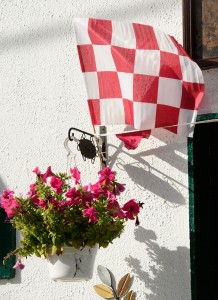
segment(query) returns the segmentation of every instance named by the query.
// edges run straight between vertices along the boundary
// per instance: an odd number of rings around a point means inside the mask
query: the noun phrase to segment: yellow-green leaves
[[[114,295],[112,289],[107,286],[103,284],[98,284],[100,285],[95,285],[94,288],[95,292],[100,296],[106,299],[110,299],[114,298]]]

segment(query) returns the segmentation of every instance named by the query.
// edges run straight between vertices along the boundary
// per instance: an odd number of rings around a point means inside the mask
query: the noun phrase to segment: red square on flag
[[[107,20],[91,19],[89,19],[88,26],[88,30],[89,36],[91,40],[92,44],[97,45],[106,45],[111,44],[112,32],[112,25],[111,21]]]
[[[200,83],[197,83],[183,82],[182,91],[181,108],[185,109],[196,110],[197,110],[199,105],[201,101],[202,96],[204,91],[204,85]],[[202,94],[199,95],[199,90],[202,90]]]
[[[78,52],[80,61],[81,67],[82,72],[91,72],[96,71],[96,65],[95,58],[94,54],[93,47],[92,45],[78,45],[77,48],[78,48]]]
[[[92,122],[93,125],[99,125],[101,124],[100,115],[100,100],[98,99],[89,99],[88,102],[89,109]]]
[[[159,50],[158,44],[156,38],[154,31],[152,27],[147,25],[137,24],[133,23],[134,33],[135,31],[136,43],[136,49],[146,49]]]
[[[182,80],[182,75],[180,63],[179,56],[175,54],[162,51],[160,51],[160,77],[164,77],[169,78],[178,79]]]
[[[153,103],[157,103],[157,99],[158,87],[159,77],[153,76],[148,75],[134,74],[133,93],[133,97],[134,101],[140,102]]]
[[[155,127],[162,127],[170,125],[174,125],[178,124],[179,112],[180,111],[179,108],[177,108],[165,105],[157,104],[156,113],[156,120]],[[176,127],[171,127],[165,129],[172,131],[176,134],[177,132],[177,127],[175,126]]]
[[[98,76],[99,90],[100,98],[104,99],[109,98],[122,98],[121,92],[118,75],[117,72],[97,72]]]
[[[135,49],[129,49],[116,46],[111,46],[111,51],[116,68],[118,72],[124,72],[133,73],[134,69],[135,59]]]
[[[133,115],[134,115],[133,112],[133,102],[129,100],[125,99],[123,99],[124,110],[125,116],[125,120],[126,124],[132,125],[134,124]]]

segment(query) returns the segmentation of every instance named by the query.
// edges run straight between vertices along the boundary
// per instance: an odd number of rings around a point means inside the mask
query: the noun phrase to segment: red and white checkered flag
[[[203,75],[197,64],[190,59],[182,47],[173,37],[159,30],[147,25],[118,22],[106,20],[78,18],[74,22],[81,68],[84,75],[87,91],[89,108],[93,125],[126,124],[130,124],[136,129],[148,130],[159,127],[195,122],[198,107],[201,101],[204,91]],[[167,129],[175,133],[187,133],[187,126],[175,126]]]

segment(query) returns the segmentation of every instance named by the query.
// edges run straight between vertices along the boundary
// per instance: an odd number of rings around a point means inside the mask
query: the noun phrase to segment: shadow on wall
[[[186,200],[182,194],[175,185],[179,186],[183,189],[187,189],[187,186],[182,183],[172,176],[167,172],[163,172],[150,164],[144,157],[151,155],[153,155],[158,159],[165,162],[174,168],[187,175],[187,160],[183,158],[184,155],[187,150],[183,143],[179,143],[176,139],[176,141],[154,149],[150,149],[146,151],[136,153],[123,149],[123,143],[118,147],[115,152],[110,158],[109,164],[112,169],[115,162],[118,167],[124,170],[133,181],[140,189],[147,190],[156,195],[164,199],[170,204],[178,206],[182,205],[186,205]],[[128,164],[121,159],[117,158],[121,151],[126,155],[134,159],[136,162]],[[109,147],[116,147],[110,144]],[[177,155],[180,151],[181,155]]]
[[[189,257],[189,249],[185,247],[179,247],[175,250],[170,250],[164,247],[161,247],[157,244],[155,232],[151,230],[146,230],[139,226],[135,231],[135,237],[137,241],[144,244],[146,249],[145,255],[149,255],[149,272],[143,271],[140,260],[141,259],[130,256],[125,259],[128,265],[134,274],[134,276],[144,283],[146,290],[149,289],[150,291],[146,296],[146,300],[184,300],[188,299],[190,288],[187,278],[189,278],[189,262],[187,258]]]
[[[1,178],[0,176],[0,195],[2,193],[4,189],[6,189],[5,185],[2,179]]]
[[[0,285],[9,284],[20,284],[21,282],[21,272],[20,270],[16,270],[15,278],[7,280],[8,279],[1,279],[0,277]],[[5,188],[6,190],[6,187],[3,181],[0,176],[0,195]],[[8,295],[6,292],[5,294],[1,294],[2,299],[6,299]],[[18,244],[18,240],[16,238],[16,244]],[[2,263],[1,260],[0,263]],[[1,234],[3,234],[2,232]]]
[[[119,145],[110,159],[110,168],[116,163],[118,168],[123,169],[137,186],[142,190],[148,191],[155,196],[155,195],[164,200],[167,205],[174,207],[187,205],[187,201],[182,192],[182,191],[187,190],[187,186],[181,182],[169,170],[178,170],[184,174],[188,171],[186,158],[187,150],[185,140],[177,136],[156,133],[154,136],[165,144],[157,148],[134,152],[123,149],[123,142]],[[175,247],[175,250],[170,250],[158,244],[156,233],[152,230],[147,230],[140,226],[135,231],[135,239],[140,243],[140,247],[144,249],[144,253],[148,258],[148,269],[143,271],[143,264],[140,257],[129,256],[125,258],[128,266],[134,274],[134,277],[139,279],[144,287],[146,295],[146,300],[185,300],[190,299],[190,284],[189,280],[190,276],[189,256],[190,256],[189,248],[185,247]],[[153,164],[151,159],[146,159],[150,155],[154,156],[153,160],[166,162],[170,169],[159,168],[157,163]],[[123,160],[118,158],[121,151],[134,162],[128,162],[128,159]],[[137,298],[141,296],[139,289]],[[111,148],[115,145],[109,145]]]

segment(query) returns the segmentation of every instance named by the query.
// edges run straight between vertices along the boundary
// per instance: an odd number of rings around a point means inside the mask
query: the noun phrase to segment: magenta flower
[[[43,200],[39,200],[38,205],[40,207],[46,209],[48,208],[47,203],[47,201]]]
[[[72,168],[74,169],[70,168],[70,172],[72,177],[73,180],[74,178],[75,184],[80,184],[80,176],[81,172],[79,171],[77,167]]]
[[[111,200],[108,202],[107,209],[112,213],[113,217],[117,217],[121,219],[125,218],[125,214],[124,213],[121,209],[119,203],[115,200]]]
[[[41,175],[41,170],[40,172],[39,167],[35,167],[35,168],[32,172],[36,174],[37,175]]]
[[[65,196],[70,199],[68,199],[62,203],[62,206],[68,206],[75,205],[79,205],[79,199],[83,196],[80,194],[81,193],[77,191],[75,187],[72,188],[65,194]]]
[[[93,196],[93,198],[98,199],[99,197],[99,195],[104,194],[102,195],[107,195],[107,190],[102,188],[100,182],[98,182],[96,183],[91,186],[91,192]]]
[[[30,196],[30,201],[35,204],[38,204],[39,203],[39,199],[35,189],[35,184],[31,184],[30,186],[30,190],[28,191],[27,195]]]
[[[13,217],[16,213],[18,207],[20,207],[20,203],[19,203],[15,200],[13,195],[14,193],[13,191],[9,190],[4,190],[1,196],[1,201],[0,199],[1,206],[5,211],[8,217],[9,218]]]
[[[93,200],[93,195],[91,191],[92,186],[90,182],[89,184],[83,187],[82,200],[83,206],[86,207],[84,208],[89,207]]]
[[[27,195],[32,196],[36,194],[35,185],[34,183],[29,186],[29,188],[30,188],[27,194]]]
[[[14,191],[7,189],[6,190],[5,189],[1,195],[1,199],[9,199],[14,193]]]
[[[30,201],[35,204],[38,205],[39,203],[39,199],[36,193],[35,195],[31,196]]]
[[[53,174],[52,169],[51,171],[51,166],[49,166],[46,171],[45,174],[42,174],[42,178],[44,183],[48,182],[47,181],[47,178],[51,177]]]
[[[18,259],[16,263],[13,267],[13,269],[20,269],[20,270],[24,269],[25,265],[21,263],[20,259]]]
[[[97,219],[98,213],[93,206],[87,209],[84,209],[83,214],[84,217],[89,217],[89,222],[98,222],[98,217]]]
[[[124,203],[124,206],[122,208],[125,212],[126,210],[125,217],[129,219],[134,220],[134,216],[137,216],[139,212],[140,208],[140,206],[136,203],[134,199],[129,200],[125,205]]]
[[[67,198],[71,198],[71,200],[73,199],[77,201],[78,203],[78,201],[82,196],[80,192],[76,190],[76,188],[74,187],[70,189],[65,195]]]
[[[109,167],[107,167],[102,170],[98,172],[100,179],[99,177],[99,182],[105,184],[103,185],[108,185],[109,183],[115,179],[115,173],[112,171],[111,170]]]
[[[57,194],[60,194],[62,190],[61,188],[62,184],[62,180],[59,178],[55,176],[52,176],[50,182],[51,187],[55,190]]]
[[[60,202],[59,202],[52,198],[49,199],[49,203],[51,203],[52,204],[54,209],[58,209],[60,206]]]
[[[122,193],[125,189],[125,185],[127,184],[124,184],[116,183],[114,190],[114,194],[116,195],[120,195],[120,193]]]
[[[82,196],[82,203],[84,208],[89,207],[93,200],[93,194],[92,196],[91,192],[85,192]]]
[[[114,194],[109,191],[107,191],[107,195],[108,201],[112,200],[116,200],[116,198],[115,194]]]
[[[79,205],[79,198],[72,198],[68,200],[67,199],[66,204],[68,206],[75,205]]]
[[[16,200],[11,200],[10,203],[11,204],[4,207],[2,204],[2,206],[5,210],[6,213],[8,217],[9,218],[13,217],[16,213],[17,208],[21,206],[20,205]]]

